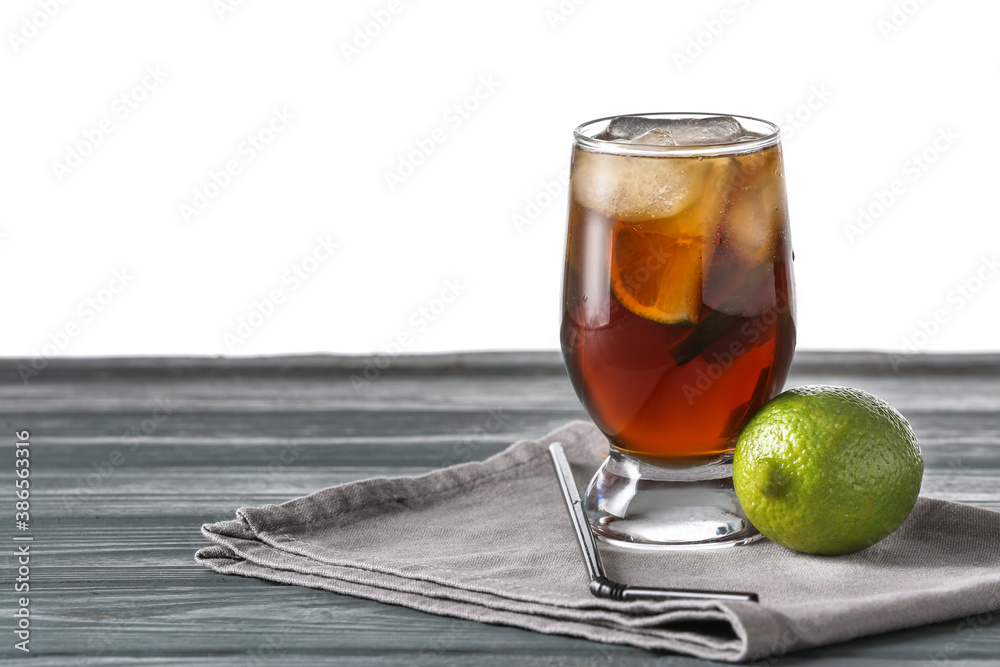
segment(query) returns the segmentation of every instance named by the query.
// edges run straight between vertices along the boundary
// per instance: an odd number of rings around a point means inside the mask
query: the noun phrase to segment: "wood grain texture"
[[[0,360],[0,423],[10,444],[14,429],[32,432],[32,665],[404,664],[423,665],[696,665],[704,661],[447,618],[314,590],[215,574],[193,562],[193,551],[207,543],[198,530],[202,523],[231,517],[237,506],[276,503],[331,485],[378,475],[410,475],[495,453],[517,438],[538,436],[572,419],[586,419],[556,353],[488,353],[395,358],[382,370],[385,360],[359,357],[304,357],[261,359],[63,359],[22,382],[19,360]],[[923,494],[1000,510],[1000,355],[892,357],[865,353],[799,353],[789,386],[817,383],[857,386],[887,399],[910,419],[926,453]],[[1000,659],[1000,611],[969,624],[961,620],[868,638],[782,657],[776,664],[871,665],[925,664],[996,665]],[[1,659],[14,658],[11,584],[15,574],[10,517],[3,520]],[[350,376],[362,377],[367,367],[372,381],[359,387]],[[7,456],[6,481],[13,480],[13,456]],[[503,417],[500,429],[490,430],[491,415]]]

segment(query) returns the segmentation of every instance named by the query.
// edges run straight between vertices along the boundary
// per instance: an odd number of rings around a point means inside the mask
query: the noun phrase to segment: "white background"
[[[1000,141],[996,118],[1000,9],[996,3],[849,0],[835,4],[770,0],[685,3],[656,0],[625,2],[415,0],[352,2],[233,0],[43,2],[5,0],[0,18],[2,107],[0,263],[5,318],[0,355],[78,355],[363,353],[389,349],[408,352],[558,348],[558,309],[565,228],[565,189],[546,197],[568,163],[572,127],[583,121],[620,112],[711,111],[761,116],[783,124],[799,301],[799,348],[945,351],[996,350],[1000,280],[988,264],[1000,247],[997,205]],[[403,182],[390,189],[386,176],[431,138],[444,139]],[[211,177],[230,161],[240,168],[224,188],[213,188]],[[183,215],[181,205],[194,207],[196,191],[214,195],[197,215]],[[269,134],[275,108],[295,118]],[[879,200],[896,180],[899,194],[881,212]],[[865,227],[857,226],[860,207],[877,213]],[[934,162],[921,170],[911,159],[925,152]],[[316,244],[319,237],[339,246],[332,256]],[[111,131],[89,146],[103,122]],[[244,142],[260,134],[260,151]],[[466,101],[465,118],[450,108]]]

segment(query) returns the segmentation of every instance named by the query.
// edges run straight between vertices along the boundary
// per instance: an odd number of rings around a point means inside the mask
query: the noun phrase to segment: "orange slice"
[[[698,323],[703,300],[703,282],[705,268],[710,262],[719,227],[733,184],[733,162],[728,158],[708,158],[701,162],[691,157],[684,168],[700,174],[694,184],[696,195],[683,209],[663,218],[640,221],[619,221],[613,231],[611,266],[611,287],[618,300],[630,311],[644,318],[666,324],[688,326]]]
[[[692,325],[698,322],[702,299],[703,257],[705,242],[701,235],[683,234],[666,234],[637,226],[619,223],[615,228],[612,244],[611,273],[611,286],[616,297],[628,310],[646,319],[673,325]]]

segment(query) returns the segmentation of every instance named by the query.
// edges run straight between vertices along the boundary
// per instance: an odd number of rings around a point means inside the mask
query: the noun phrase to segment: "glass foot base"
[[[743,512],[733,488],[731,456],[707,464],[681,467],[662,467],[631,459],[612,447],[611,452],[590,483],[583,503],[592,529],[600,540],[619,546],[642,549],[712,548],[744,545],[763,538]]]

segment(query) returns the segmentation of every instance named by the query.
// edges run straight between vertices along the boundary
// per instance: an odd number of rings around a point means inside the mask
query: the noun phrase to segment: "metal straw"
[[[668,589],[632,586],[611,581],[607,578],[596,542],[583,508],[570,467],[560,442],[550,444],[549,449],[565,502],[574,526],[579,546],[584,559],[590,581],[589,588],[592,594],[598,597],[622,600],[710,599],[717,600],[757,602],[759,597],[754,593],[683,589]]]

